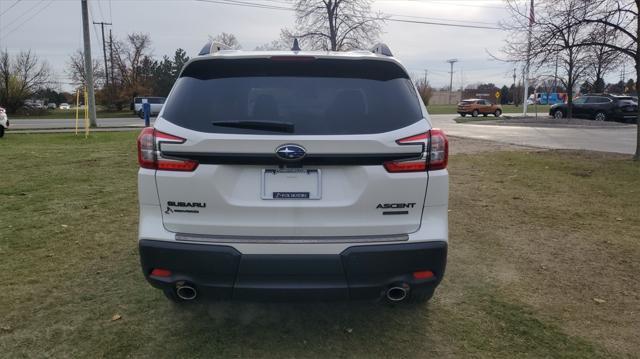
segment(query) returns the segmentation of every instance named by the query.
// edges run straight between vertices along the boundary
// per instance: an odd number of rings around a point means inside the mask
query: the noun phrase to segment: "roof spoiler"
[[[372,53],[380,55],[388,56],[392,57],[393,55],[390,49],[386,44],[382,43],[377,43],[371,50]]]
[[[228,46],[220,42],[217,42],[210,38],[207,42],[202,48],[198,54],[199,56],[212,54],[218,52],[222,50],[228,50],[232,49]]]

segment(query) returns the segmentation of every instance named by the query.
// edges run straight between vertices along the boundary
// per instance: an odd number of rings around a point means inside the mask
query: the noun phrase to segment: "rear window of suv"
[[[268,134],[274,132],[264,129],[217,126],[214,122],[236,121],[281,122],[293,125],[292,135],[364,134],[381,133],[405,127],[418,121],[423,117],[417,95],[411,82],[404,70],[392,62],[373,60],[310,59],[305,61],[262,59],[210,59],[196,61],[187,66],[176,83],[165,105],[163,117],[176,125],[201,132],[244,134]]]

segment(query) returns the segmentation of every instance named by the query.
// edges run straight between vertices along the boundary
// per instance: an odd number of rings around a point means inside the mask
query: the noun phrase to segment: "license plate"
[[[261,198],[267,200],[292,200],[321,199],[321,173],[319,169],[262,169],[261,194]]]

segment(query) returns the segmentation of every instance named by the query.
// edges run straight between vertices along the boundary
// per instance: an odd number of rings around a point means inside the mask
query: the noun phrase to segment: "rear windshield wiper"
[[[211,123],[215,126],[236,128],[240,128],[260,130],[280,132],[294,133],[294,124],[287,122],[261,121],[215,121]]]

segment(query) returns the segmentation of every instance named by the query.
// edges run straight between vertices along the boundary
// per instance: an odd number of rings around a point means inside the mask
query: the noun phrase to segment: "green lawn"
[[[457,105],[431,105],[427,107],[430,114],[456,114],[457,109]],[[546,105],[541,105],[533,106],[529,105],[528,108],[528,112],[532,113],[536,112],[543,113],[548,113],[550,106]],[[503,113],[522,113],[523,107],[518,105],[518,107],[511,105],[502,105]]]
[[[10,119],[61,119],[76,118],[76,110],[63,110],[57,109],[55,110],[47,110],[47,114],[41,115],[17,115],[13,114],[9,115]],[[98,111],[96,114],[98,118],[117,118],[136,117],[132,113],[132,111]],[[79,112],[79,117],[80,119],[84,118],[84,111],[82,108]]]
[[[353,357],[370,358],[395,357],[576,358],[633,357],[640,351],[640,280],[640,254],[638,210],[640,167],[622,156],[563,152],[502,152],[453,156],[450,162],[450,249],[447,275],[432,302],[421,306],[392,308],[363,303],[305,304],[249,304],[174,306],[145,282],[139,266],[136,242],[137,221],[135,132],[92,134],[88,139],[70,134],[9,134],[0,141],[0,284],[0,348],[2,357],[139,357],[162,358],[191,357]],[[452,138],[453,148],[461,143]]]

